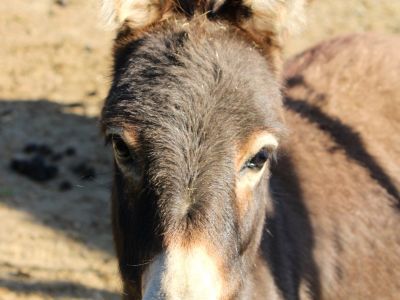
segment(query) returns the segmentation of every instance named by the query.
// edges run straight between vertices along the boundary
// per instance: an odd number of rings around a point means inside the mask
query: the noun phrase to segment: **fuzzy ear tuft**
[[[311,2],[311,0],[102,0],[102,8],[103,16],[108,27],[116,28],[127,22],[132,29],[142,29],[147,26],[167,18],[174,14],[181,12],[188,16],[193,15],[196,11],[201,14],[207,12],[214,14],[214,16],[229,20],[233,19],[235,23],[259,40],[263,40],[267,37],[277,44],[281,44],[285,36],[297,30],[304,21],[304,8],[307,2]]]
[[[242,24],[242,28],[261,40],[266,37],[270,37],[277,45],[281,45],[286,36],[299,30],[305,22],[304,13],[304,9],[308,1],[306,0],[243,0],[244,4],[249,7],[253,16]]]
[[[132,29],[141,29],[162,19],[164,15],[171,7],[173,1],[169,0],[102,0],[102,12],[103,18],[107,26],[113,28],[119,28],[123,23],[127,22]]]

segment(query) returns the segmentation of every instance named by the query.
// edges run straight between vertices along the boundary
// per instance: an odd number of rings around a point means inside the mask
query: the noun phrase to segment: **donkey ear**
[[[114,28],[121,26],[124,23],[128,23],[130,27],[137,29],[143,28],[163,18],[165,14],[172,6],[172,0],[102,0],[102,14],[105,21],[108,26]]]
[[[251,13],[251,17],[246,20],[242,25],[243,28],[258,39],[265,39],[265,37],[270,38],[277,45],[281,45],[286,36],[298,30],[304,22],[304,9],[306,5],[311,0],[243,0],[243,4],[250,8]]]

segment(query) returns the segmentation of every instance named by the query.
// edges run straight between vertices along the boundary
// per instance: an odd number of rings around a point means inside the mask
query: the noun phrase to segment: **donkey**
[[[322,93],[303,73],[314,65],[307,53],[288,64],[286,75],[289,91],[283,102],[280,76],[281,50],[285,37],[301,20],[304,1],[192,1],[104,0],[104,7],[111,21],[119,27],[115,43],[113,82],[102,112],[101,123],[106,139],[114,146],[115,170],[112,197],[113,232],[124,290],[124,299],[337,299],[394,298],[399,292],[399,272],[394,268],[400,261],[398,228],[400,224],[396,202],[399,198],[395,173],[387,174],[366,150],[354,152],[347,144],[353,137],[363,149],[359,135],[351,131],[335,134],[336,127],[315,116],[315,112],[326,113],[307,100],[313,97],[321,102],[328,101],[335,88],[328,89]],[[319,70],[321,76],[330,74],[334,69]],[[365,157],[372,165],[362,165]],[[332,122],[340,123],[333,115]]]
[[[291,130],[290,138],[271,178],[270,189],[278,188],[280,193],[275,197],[277,206],[283,205],[280,224],[290,237],[291,245],[277,232],[266,240],[268,252],[275,252],[274,239],[283,240],[282,252],[286,248],[292,249],[291,256],[295,263],[294,272],[302,285],[302,275],[311,280],[314,298],[333,299],[397,299],[400,294],[400,271],[397,267],[400,261],[400,144],[399,140],[400,118],[400,58],[398,51],[400,44],[400,36],[365,34],[345,36],[325,42],[299,55],[288,62],[285,67],[286,90],[284,99],[286,124]],[[278,278],[283,282],[286,270],[282,270],[284,258],[273,263]],[[283,184],[275,185],[274,181],[280,180]],[[285,286],[282,282],[281,289],[285,292]],[[311,258],[307,253],[311,247]],[[303,203],[302,208],[298,209],[299,203]],[[301,298],[307,298],[304,291]],[[312,258],[312,264],[306,264]]]

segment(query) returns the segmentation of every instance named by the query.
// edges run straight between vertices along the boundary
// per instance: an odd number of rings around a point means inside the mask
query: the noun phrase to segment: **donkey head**
[[[296,1],[223,1],[201,2],[184,1],[168,3],[164,1],[133,0],[129,1],[108,1],[110,16],[122,24],[115,45],[114,80],[102,113],[102,123],[105,134],[113,146],[115,158],[115,171],[113,193],[113,221],[115,242],[126,293],[129,297],[149,299],[241,299],[246,292],[246,281],[251,279],[257,260],[265,212],[269,203],[268,188],[269,165],[284,131],[281,115],[281,102],[280,87],[274,71],[274,60],[268,54],[268,47],[254,42],[253,36],[269,33],[264,39],[277,40],[283,26],[282,12],[274,11],[276,7],[285,8],[287,13]],[[253,9],[261,6],[267,10],[262,13]],[[259,29],[264,22],[270,26]]]

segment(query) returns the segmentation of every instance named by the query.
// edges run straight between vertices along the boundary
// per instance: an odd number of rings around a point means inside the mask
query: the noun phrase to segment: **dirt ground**
[[[109,85],[110,50],[113,33],[103,29],[98,18],[98,0],[68,0],[64,6],[52,0],[15,0],[0,2],[0,221],[0,299],[119,299],[120,285],[113,251],[109,215],[109,196],[111,172],[110,149],[104,146],[98,130],[97,117]],[[289,41],[286,55],[294,54],[321,40],[346,32],[372,31],[400,33],[400,1],[384,0],[339,0],[331,1],[315,0],[308,13],[308,25],[303,32]],[[58,167],[58,176],[44,183],[39,183],[10,171],[10,161],[14,158],[21,158],[33,156],[23,152],[24,147],[31,142],[47,144],[55,153],[64,153],[69,148],[76,151],[62,156],[46,156],[50,163]],[[84,162],[93,173],[89,180],[76,172],[76,167]]]

